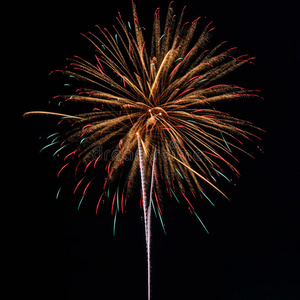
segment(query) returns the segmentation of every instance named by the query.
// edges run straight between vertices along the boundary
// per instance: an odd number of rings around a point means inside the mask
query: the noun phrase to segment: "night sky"
[[[299,67],[299,42],[297,48],[296,19],[292,17],[296,8],[289,5],[289,1],[280,2],[262,1],[188,1],[176,0],[174,8],[178,16],[183,6],[187,5],[186,20],[191,21],[200,16],[204,18],[203,25],[213,21],[216,28],[212,44],[227,40],[229,46],[238,46],[240,55],[246,53],[256,57],[255,66],[250,65],[244,66],[229,76],[230,82],[247,88],[260,89],[263,100],[244,101],[236,106],[229,105],[228,109],[235,116],[248,119],[267,131],[259,145],[263,153],[253,145],[256,160],[240,155],[241,164],[237,166],[242,175],[235,185],[224,184],[224,188],[232,203],[218,197],[215,209],[197,208],[211,235],[206,234],[201,225],[182,205],[177,205],[174,200],[165,199],[164,216],[167,233],[165,237],[157,219],[153,224],[152,251],[153,300],[171,299],[234,300],[286,300],[299,299],[299,218],[300,214],[298,142],[299,100],[296,79],[296,71]],[[124,20],[131,20],[131,2],[127,1],[107,1],[104,6],[101,1],[62,2],[52,1],[40,7],[25,5],[19,9],[25,11],[20,18],[15,17],[19,28],[18,37],[23,41],[13,47],[20,53],[13,58],[22,69],[20,91],[17,95],[17,120],[20,133],[15,133],[13,152],[16,165],[10,166],[11,200],[13,208],[12,226],[16,228],[9,243],[14,250],[11,260],[11,276],[18,292],[32,299],[108,299],[146,299],[146,259],[143,224],[141,220],[141,211],[135,206],[118,220],[116,237],[112,236],[112,218],[108,213],[95,216],[94,210],[87,205],[77,212],[77,203],[71,196],[54,199],[60,184],[56,177],[60,165],[50,152],[39,153],[46,136],[55,131],[56,120],[38,117],[24,120],[20,115],[29,110],[48,110],[48,102],[58,91],[62,82],[47,74],[51,71],[66,66],[66,58],[76,54],[83,57],[93,49],[80,34],[94,30],[94,25],[111,28],[117,22],[115,18],[119,10]],[[136,0],[140,23],[151,33],[154,10],[161,6],[161,17],[165,16],[169,1],[146,1]]]

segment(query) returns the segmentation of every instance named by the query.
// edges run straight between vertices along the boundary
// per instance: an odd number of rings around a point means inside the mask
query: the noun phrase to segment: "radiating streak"
[[[203,222],[194,210],[193,209],[193,213],[197,218],[200,222],[203,227],[207,233],[208,235],[209,233],[209,232]]]
[[[171,192],[175,198],[178,203],[180,203],[180,202],[177,197],[176,195],[171,187],[169,187]]]
[[[84,196],[82,196],[80,201],[79,202],[77,209],[79,210],[81,205],[84,198]]]
[[[63,149],[69,145],[67,144],[65,145],[64,145],[54,152],[53,155],[54,156]]]
[[[201,175],[186,164],[175,157],[168,153],[169,157],[170,156],[177,161],[183,165],[188,169],[194,173],[204,181],[216,190],[225,197],[225,198],[229,200],[229,199],[225,194],[209,181]]]
[[[43,147],[39,152],[41,152],[45,149],[53,145],[60,143],[61,142],[56,141],[58,142],[52,142],[49,144]]]
[[[156,157],[156,147],[154,150],[153,157],[152,168],[151,179],[151,183],[149,197],[150,201],[152,201],[153,190],[155,181],[154,182],[155,177],[155,173]]]
[[[54,133],[48,136],[46,139],[48,139],[56,135],[59,135],[61,133],[57,132],[55,133]]]
[[[113,228],[113,236],[115,236],[116,232],[116,223],[117,215],[118,211],[116,210],[114,215]]]
[[[204,195],[204,196],[210,203],[211,205],[215,207],[215,205],[203,191],[200,192]]]
[[[161,222],[162,228],[164,232],[165,236],[166,234],[165,225],[164,224],[161,213],[159,212],[158,214],[160,222]]]
[[[57,192],[56,197],[56,201],[58,199],[60,192],[62,188],[63,187],[60,187]]]
[[[232,152],[225,139],[221,131],[220,133],[221,135],[223,140],[224,140],[225,143],[229,151]]]
[[[155,79],[151,87],[150,92],[148,99],[150,100],[150,98],[151,98],[155,87],[156,87],[158,80],[163,68],[167,61],[169,55],[172,53],[171,50],[165,55],[165,56],[156,75]]]
[[[215,168],[211,168],[213,169],[220,175],[226,179],[227,181],[231,183],[231,180],[227,177],[221,172],[215,169]]]
[[[49,115],[68,118],[80,119],[84,119],[81,117],[75,116],[59,113],[43,111],[29,111],[31,112],[27,112],[22,115],[25,117],[31,115],[37,114],[40,115]]]

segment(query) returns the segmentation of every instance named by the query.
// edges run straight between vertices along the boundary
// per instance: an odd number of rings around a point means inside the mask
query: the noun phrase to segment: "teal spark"
[[[180,202],[177,197],[173,190],[172,189],[171,187],[170,190],[173,195],[178,203],[180,203]]]
[[[84,142],[84,140],[88,139],[87,138],[83,138],[82,140],[81,138],[80,145]]]
[[[163,230],[165,235],[166,235],[166,231],[164,225],[161,214],[159,212],[158,214]]]
[[[60,187],[57,192],[56,197],[56,201],[58,199],[60,192],[62,188],[63,187]]]
[[[77,209],[79,210],[81,205],[84,198],[85,197],[82,197],[78,205]]]
[[[184,178],[178,170],[176,167],[175,169],[182,179],[184,179]]]
[[[223,177],[229,182],[231,183],[231,180],[222,173],[214,168],[213,168],[217,173]]]
[[[193,209],[193,213],[197,218],[207,233],[208,235],[209,233],[209,232],[200,218],[194,210]]]
[[[157,214],[155,206],[153,199],[153,197],[151,197],[151,202],[153,211],[156,218],[157,218]]]
[[[51,146],[59,143],[58,141],[54,142],[55,143],[52,142],[49,144],[43,147],[39,152],[41,152],[45,149]]]
[[[209,201],[211,205],[215,207],[215,205],[203,191],[201,191],[201,192],[205,198]]]
[[[115,212],[113,226],[113,236],[115,236],[116,232],[116,226],[117,212],[119,211],[116,210]]]
[[[116,196],[117,208],[118,213],[119,211],[119,186],[118,185],[117,190],[116,194],[117,192]]]
[[[221,135],[224,142],[225,142],[226,146],[230,152],[231,154],[232,152],[225,139],[221,131],[220,133]]]
[[[56,135],[59,135],[59,132],[55,132],[57,133],[54,133],[48,136],[46,139],[48,139]]]
[[[54,152],[53,155],[54,156],[63,149],[69,145],[67,144],[65,145],[64,145]]]

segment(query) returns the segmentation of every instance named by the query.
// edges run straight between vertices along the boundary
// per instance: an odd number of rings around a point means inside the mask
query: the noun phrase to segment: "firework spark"
[[[103,199],[110,199],[115,231],[117,214],[125,211],[127,201],[134,193],[140,175],[142,179],[142,195],[141,203],[143,207],[148,251],[150,251],[150,227],[151,207],[163,226],[162,211],[163,189],[178,202],[182,199],[207,231],[202,221],[195,210],[197,196],[214,205],[204,190],[209,187],[225,196],[215,185],[215,175],[229,180],[223,173],[226,168],[238,176],[239,172],[233,165],[237,160],[233,154],[236,149],[246,153],[241,147],[243,138],[250,140],[255,136],[250,129],[258,129],[249,122],[232,117],[228,114],[215,109],[213,105],[219,102],[255,97],[257,91],[247,89],[234,85],[215,83],[226,75],[244,64],[252,62],[253,58],[244,55],[234,56],[236,48],[224,49],[225,41],[209,49],[209,42],[213,29],[210,22],[197,37],[196,33],[200,18],[190,22],[184,22],[184,8],[177,21],[171,3],[168,9],[164,29],[161,25],[159,8],[155,11],[151,44],[146,43],[138,17],[135,4],[133,3],[133,23],[123,21],[120,12],[117,18],[118,26],[113,26],[112,33],[108,29],[96,26],[98,33],[89,32],[85,37],[95,46],[95,58],[93,63],[74,55],[66,69],[59,71],[81,85],[74,94],[61,95],[58,101],[66,103],[76,103],[81,107],[91,107],[90,111],[78,114],[66,114],[50,112],[30,112],[25,114],[43,114],[54,115],[60,118],[61,132],[50,136],[51,143],[43,148],[58,145],[54,154],[66,152],[65,162],[57,176],[73,165],[76,174],[80,166],[84,168],[84,177],[78,180],[74,193],[81,188],[83,191],[78,207],[82,204],[85,195],[93,180],[87,180],[86,175],[87,169],[106,168],[107,175],[96,210]]]

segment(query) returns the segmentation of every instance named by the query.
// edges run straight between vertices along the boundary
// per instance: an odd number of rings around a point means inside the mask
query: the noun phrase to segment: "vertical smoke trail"
[[[147,246],[148,244],[147,251],[148,255],[147,256],[148,276],[148,300],[150,300],[151,292],[151,244],[151,207],[152,197],[154,185],[154,177],[156,158],[156,147],[154,150],[153,160],[152,171],[151,180],[151,184],[150,188],[148,205],[147,210],[147,228],[148,226],[147,235]]]
[[[147,249],[147,268],[148,286],[148,300],[152,299],[151,298],[151,258],[150,254],[151,246],[151,201],[149,201],[149,204],[147,208],[147,222],[145,222],[147,229],[146,241]]]
[[[156,149],[155,149],[152,169],[151,184],[151,185],[148,202],[145,187],[145,180],[144,171],[143,156],[141,144],[139,135],[137,132],[138,145],[139,157],[141,177],[142,192],[142,196],[144,216],[145,234],[147,254],[147,266],[148,288],[148,300],[152,299],[151,298],[151,258],[150,254],[151,238],[151,200],[154,182],[154,168],[156,153]]]
[[[147,237],[147,227],[148,229],[147,222],[147,202],[145,186],[144,166],[143,160],[143,156],[142,149],[140,141],[139,133],[137,133],[138,144],[139,158],[140,167],[141,177],[142,195],[143,206],[145,225],[145,232]]]

